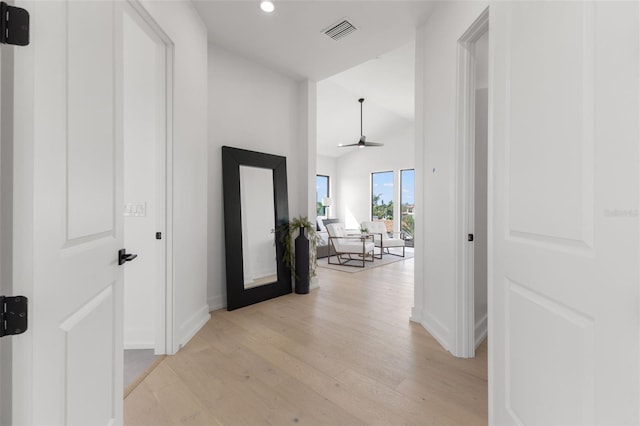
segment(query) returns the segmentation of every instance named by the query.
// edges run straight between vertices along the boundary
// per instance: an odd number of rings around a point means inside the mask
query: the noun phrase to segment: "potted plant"
[[[281,234],[283,239],[284,247],[284,253],[283,258],[284,262],[293,274],[295,281],[295,292],[301,294],[305,294],[309,292],[309,285],[310,281],[316,274],[317,258],[316,254],[317,248],[317,237],[315,224],[311,223],[307,217],[298,216],[294,218],[287,224],[283,225]],[[297,231],[297,238],[293,238]]]
[[[361,225],[360,232],[363,234],[368,234],[369,232],[368,228],[363,225]]]

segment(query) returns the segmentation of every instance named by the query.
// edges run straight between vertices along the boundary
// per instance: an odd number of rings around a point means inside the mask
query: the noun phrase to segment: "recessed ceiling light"
[[[275,7],[272,1],[270,1],[264,0],[266,1],[261,1],[260,6],[261,10],[265,12],[270,13],[274,11]]]

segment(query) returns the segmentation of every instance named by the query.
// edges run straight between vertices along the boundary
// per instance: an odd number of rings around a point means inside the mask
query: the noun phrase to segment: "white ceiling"
[[[208,41],[297,79],[307,79],[318,82],[317,127],[317,154],[336,158],[351,151],[355,148],[336,148],[339,143],[356,143],[360,136],[360,112],[358,98],[364,98],[364,133],[369,141],[384,142],[383,138],[394,130],[412,124],[414,111],[414,50],[415,28],[425,21],[435,2],[430,1],[376,0],[337,1],[323,0],[274,0],[275,12],[268,14],[260,10],[258,0],[192,0],[208,29]],[[337,42],[323,34],[324,30],[346,18],[359,29]]]
[[[299,79],[307,78],[313,81],[321,80],[390,51],[414,39],[415,28],[424,22],[434,2],[393,0],[389,1],[378,1],[274,0],[276,11],[268,15],[260,10],[258,0],[192,0],[208,29],[209,41]],[[322,33],[325,29],[347,17],[359,30],[336,42]]]
[[[414,41],[395,50],[317,83],[317,154],[336,158],[358,148],[337,148],[338,144],[356,143],[360,136],[360,111],[359,98],[366,98],[363,107],[363,131],[368,141],[385,143],[385,139],[393,130],[405,128],[414,122],[414,74],[415,66]]]

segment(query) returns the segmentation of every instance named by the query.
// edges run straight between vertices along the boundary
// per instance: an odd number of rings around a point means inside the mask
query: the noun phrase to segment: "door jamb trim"
[[[127,4],[150,28],[165,46],[165,122],[164,181],[165,191],[164,195],[165,213],[164,221],[165,227],[163,240],[165,245],[164,274],[164,285],[163,299],[159,302],[164,305],[164,317],[156,321],[156,327],[164,328],[163,347],[161,354],[174,354],[178,351],[179,347],[175,338],[176,334],[175,317],[175,285],[173,277],[174,264],[173,203],[173,184],[174,180],[173,165],[173,148],[174,144],[173,133],[174,54],[175,50],[174,43],[161,26],[138,0],[127,0]],[[156,352],[159,347],[156,343]]]
[[[474,226],[474,179],[475,166],[474,162],[475,112],[475,60],[473,55],[476,41],[489,30],[489,8],[488,6],[458,41],[456,138],[455,149],[455,216],[456,220],[455,241],[455,284],[454,288],[455,314],[454,338],[451,352],[457,357],[470,358],[475,357],[475,330],[473,264],[473,244],[468,244],[466,236]]]

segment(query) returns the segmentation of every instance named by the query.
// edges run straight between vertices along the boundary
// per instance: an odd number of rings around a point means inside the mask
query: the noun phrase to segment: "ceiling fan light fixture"
[[[361,134],[359,142],[352,144],[339,144],[338,147],[351,147],[356,146],[359,148],[385,146],[381,143],[371,142],[367,142],[366,137],[363,133],[363,107],[364,97],[357,100],[360,104],[360,132]]]
[[[274,3],[272,1],[264,0],[260,2],[260,6],[261,10],[267,13],[270,13],[274,11],[275,9]]]

